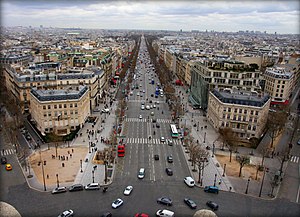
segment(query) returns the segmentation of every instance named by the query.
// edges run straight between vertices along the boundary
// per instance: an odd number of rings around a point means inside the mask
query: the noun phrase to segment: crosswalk
[[[138,119],[140,118],[125,118],[125,121],[128,122],[151,122],[152,124],[153,119],[151,118],[147,119],[147,118]],[[159,123],[172,123],[172,120],[168,119],[157,119],[155,120]]]
[[[16,154],[15,149],[3,149],[5,150],[1,150],[1,156],[5,156],[15,154],[15,152]]]
[[[125,143],[130,144],[158,144],[156,145],[163,144],[168,144],[165,142],[161,142],[160,139],[155,139],[155,138],[150,139],[146,138],[127,138],[125,142]],[[175,139],[171,139],[173,143],[173,145],[180,145],[183,143],[179,140]]]
[[[139,102],[137,103],[145,102],[145,99],[129,99],[128,102]],[[154,104],[154,102],[164,103],[164,101],[156,100],[152,100]]]
[[[290,161],[291,162],[298,163],[299,161],[299,156],[291,156]]]

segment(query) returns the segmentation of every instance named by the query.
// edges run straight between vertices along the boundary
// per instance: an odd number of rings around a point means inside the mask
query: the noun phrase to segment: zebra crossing
[[[125,142],[128,144],[158,144],[156,145],[163,144],[167,144],[167,142],[161,142],[160,139],[156,139],[140,138],[127,138]],[[179,140],[173,139],[171,139],[173,143],[173,145],[179,145],[183,143]]]
[[[1,156],[5,156],[15,154],[16,153],[15,149],[3,149],[1,152]]]
[[[291,156],[290,161],[291,162],[298,163],[299,161],[299,156]]]
[[[150,119],[144,118],[140,119],[138,118],[125,118],[125,121],[128,122],[151,122],[151,124],[153,120],[151,117]],[[155,120],[159,123],[172,123],[172,120],[166,119],[157,119]]]

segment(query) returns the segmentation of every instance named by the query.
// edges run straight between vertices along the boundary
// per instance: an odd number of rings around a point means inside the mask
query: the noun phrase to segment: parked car
[[[124,195],[130,195],[133,189],[133,186],[127,186],[124,191]]]
[[[145,168],[140,168],[139,172],[138,173],[138,177],[139,179],[143,179],[145,175]]]
[[[300,138],[297,143],[299,146],[300,144]]]
[[[160,128],[160,124],[158,123],[156,123],[156,127],[159,128]]]
[[[7,164],[7,158],[5,157],[1,157],[1,164]]]
[[[174,217],[174,214],[176,214],[172,211],[164,209],[165,210],[159,210],[156,212],[156,216],[161,217]]]
[[[219,188],[216,186],[205,186],[204,191],[210,193],[217,193],[218,195],[219,191]]]
[[[62,186],[60,187],[56,187],[56,188],[52,190],[52,194],[54,194],[63,193],[67,191],[67,188]]]
[[[166,172],[168,176],[172,176],[173,174],[173,172],[171,168],[166,168]]]
[[[8,171],[11,171],[12,169],[12,165],[10,164],[6,164],[5,168],[7,172]]]
[[[69,209],[71,210],[67,210],[60,214],[58,217],[72,217],[74,214],[73,210]]]
[[[192,200],[189,198],[184,198],[184,202],[192,209],[196,209],[197,207],[196,203]]]
[[[155,154],[154,157],[155,160],[159,160],[159,155],[157,154]]]
[[[102,108],[101,113],[108,113],[109,111],[109,109],[107,108],[103,109]]]
[[[166,197],[162,197],[157,199],[157,203],[163,204],[169,206],[173,205],[172,204],[172,200],[170,198]]]
[[[142,119],[142,115],[139,115],[139,119]]]
[[[99,190],[100,188],[100,187],[99,183],[91,183],[85,186],[85,190]]]
[[[71,192],[78,191],[80,191],[84,189],[84,186],[81,184],[75,184],[71,186],[70,186],[68,190]]]
[[[212,201],[208,201],[207,200],[206,205],[212,209],[214,211],[218,210],[218,206],[219,208],[218,204]]]
[[[121,206],[122,204],[123,206],[123,200],[119,198],[112,203],[112,208],[116,209],[117,208]]]
[[[168,163],[173,163],[173,158],[170,154],[168,157],[167,155],[167,159]]]

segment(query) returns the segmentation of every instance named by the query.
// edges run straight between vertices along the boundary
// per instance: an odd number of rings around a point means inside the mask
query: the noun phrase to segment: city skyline
[[[30,0],[25,2],[17,0],[5,0],[1,2],[2,26],[28,26],[37,27],[41,26],[48,27],[75,28],[110,29],[173,30],[177,31],[181,30],[186,31],[197,30],[201,31],[236,32],[241,30],[258,31],[270,33],[287,34],[299,34],[299,5],[298,1],[248,1],[244,2],[240,1],[163,1],[96,1],[92,0],[82,1],[66,1],[62,0],[46,1]]]

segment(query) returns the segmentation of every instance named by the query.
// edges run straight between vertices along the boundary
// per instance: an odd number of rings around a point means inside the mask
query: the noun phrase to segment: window
[[[244,113],[245,114],[247,114],[247,110],[245,108]]]
[[[260,113],[257,111],[256,110],[255,115],[258,115]]]
[[[75,107],[77,107],[77,103],[75,103]]]
[[[228,108],[228,112],[231,112],[231,108]]]
[[[43,110],[46,110],[46,106],[43,106]]]
[[[239,113],[242,113],[242,109],[239,109]]]
[[[51,107],[52,106],[48,105],[48,109],[51,109]]]
[[[237,108],[235,108],[234,111],[234,113],[237,113]]]
[[[67,108],[67,106],[68,105],[64,104],[64,108]]]
[[[248,125],[248,130],[251,130],[251,125]]]
[[[59,104],[59,108],[62,108],[62,104]]]
[[[73,104],[71,102],[70,107],[71,108],[73,108]]]
[[[57,109],[57,105],[54,105],[54,109]]]

